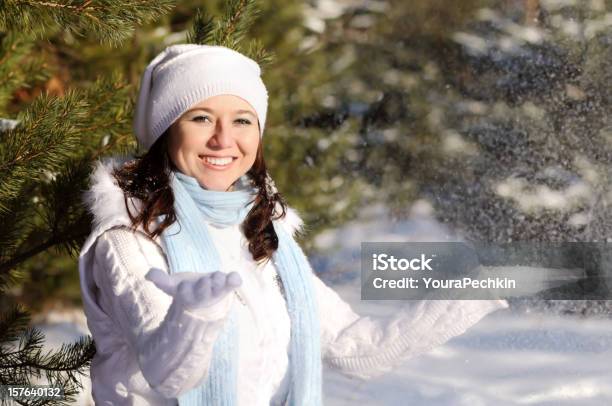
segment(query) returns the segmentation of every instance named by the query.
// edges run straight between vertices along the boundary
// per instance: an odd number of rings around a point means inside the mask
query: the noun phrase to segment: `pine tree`
[[[12,286],[27,275],[27,261],[49,249],[74,255],[89,232],[90,218],[81,204],[81,193],[85,188],[92,161],[102,155],[124,151],[132,145],[130,87],[118,72],[73,87],[56,95],[47,89],[37,96],[35,90],[48,86],[54,75],[54,60],[59,56],[49,52],[52,45],[46,38],[61,36],[82,40],[93,38],[106,45],[115,46],[131,36],[136,26],[161,16],[173,5],[167,0],[150,2],[118,1],[102,6],[90,1],[8,1],[0,2],[0,161],[0,288],[2,307],[0,322],[0,385],[32,385],[41,381],[64,387],[65,401],[25,399],[16,402],[20,404],[62,404],[73,399],[80,387],[79,376],[86,371],[95,351],[94,342],[88,337],[50,352],[43,352],[44,337],[37,329],[29,327],[29,314],[23,307],[11,302],[7,294]],[[34,95],[32,101],[23,95]]]

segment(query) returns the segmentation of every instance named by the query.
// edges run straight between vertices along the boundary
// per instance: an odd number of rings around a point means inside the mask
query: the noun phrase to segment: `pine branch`
[[[40,217],[37,212],[37,207],[39,203],[32,197],[37,195],[36,190],[36,184],[29,182],[21,189],[19,196],[9,202],[7,211],[0,214],[0,228],[3,232],[0,242],[0,265],[11,259],[18,252],[18,248],[27,240],[29,235],[37,228]],[[16,281],[8,272],[0,272],[0,288],[6,284],[9,280]]]
[[[274,58],[274,54],[265,51],[262,42],[257,39],[251,40],[245,50],[242,44],[250,27],[261,12],[256,6],[255,0],[233,0],[228,3],[226,12],[222,20],[215,22],[213,18],[207,15],[198,8],[191,28],[187,35],[187,41],[191,43],[215,45],[225,46],[243,53],[247,56],[255,60],[262,68],[270,63]]]
[[[54,247],[72,255],[77,252],[90,229],[90,217],[82,205],[81,197],[91,170],[90,163],[102,154],[123,152],[133,145],[131,137],[131,124],[132,106],[128,98],[129,87],[117,73],[106,79],[98,79],[88,90],[79,92],[79,96],[74,98],[83,102],[72,108],[78,118],[77,122],[67,123],[59,118],[68,128],[62,132],[70,134],[71,143],[61,157],[56,156],[57,152],[45,145],[40,149],[45,155],[61,159],[61,164],[43,169],[44,176],[32,176],[32,168],[20,169],[30,174],[17,179],[18,196],[10,195],[5,200],[5,210],[0,212],[0,225],[5,232],[0,241],[0,282],[4,277],[4,283],[11,277],[10,272],[32,257]],[[28,141],[21,141],[8,145],[0,144],[0,152],[4,149],[11,151],[13,159],[4,159],[5,170],[17,164],[15,157],[25,155],[20,148]],[[29,128],[48,127],[30,122],[26,119],[26,126],[20,129],[30,137],[36,137]],[[57,112],[52,109],[32,116],[47,114],[51,117],[57,117]],[[40,164],[40,156],[29,150],[34,163]]]
[[[19,268],[15,268],[8,272],[4,273],[0,273],[0,299],[4,294],[8,286],[13,286],[22,282],[27,278],[27,273],[23,269]]]
[[[86,189],[91,169],[91,158],[87,155],[70,163],[67,170],[58,176],[50,183],[43,188],[43,195],[47,196],[44,202],[44,220],[51,240],[57,244],[57,248],[60,248],[72,256],[77,254],[85,237],[90,231],[91,219],[82,202],[82,193]]]
[[[34,328],[28,330],[21,340],[19,346],[19,350],[7,355],[19,357],[19,361],[12,364],[8,363],[2,363],[2,369],[20,369],[27,370],[27,375],[40,377],[41,372],[66,372],[79,370],[89,365],[91,359],[95,353],[95,347],[90,337],[80,338],[78,342],[71,344],[63,344],[59,350],[55,351],[50,351],[44,355],[42,353],[42,344],[45,338],[39,330]]]
[[[91,0],[79,1],[60,0],[56,1],[34,0],[7,0],[0,4],[0,30],[10,30],[28,32],[34,32],[37,37],[41,38],[55,30],[62,29],[72,33],[76,36],[83,37],[89,34],[99,39],[102,43],[114,45],[119,43],[132,35],[134,28],[158,18],[166,13],[174,6],[174,2],[170,0],[159,0],[154,2],[143,0],[134,1],[122,0],[111,2],[95,2]]]
[[[259,13],[259,9],[256,7],[255,0],[232,0],[229,3],[223,20],[215,33],[216,35],[215,44],[224,46],[241,51],[241,43]]]
[[[48,240],[21,253],[0,264],[0,275],[8,272],[12,270],[20,264],[24,262],[34,256],[46,251],[60,242],[53,239],[48,239]]]
[[[34,328],[25,330],[14,351],[9,352],[5,350],[6,346],[0,348],[0,384],[7,385],[30,385],[43,383],[64,388],[64,401],[19,401],[20,404],[34,405],[39,404],[68,404],[82,387],[79,377],[86,372],[95,354],[95,345],[91,337],[82,337],[77,341],[71,344],[64,344],[57,350],[49,351],[44,354],[42,350],[44,337],[39,330]]]
[[[258,63],[263,72],[265,67],[269,65],[273,62],[275,58],[275,53],[271,52],[265,50],[262,42],[258,39],[253,39],[250,43],[248,48],[245,54]]]
[[[0,316],[0,357],[3,356],[2,350],[2,345],[13,342],[18,339],[20,331],[23,331],[28,325],[30,320],[28,315],[22,307],[16,305]]]
[[[20,126],[3,132],[3,141],[0,145],[0,213],[7,212],[9,201],[17,197],[21,189],[27,182],[44,174],[52,174],[65,167],[69,156],[74,155],[78,144],[90,150],[97,148],[103,137],[111,137],[118,132],[124,133],[129,131],[131,111],[128,95],[129,87],[117,74],[108,79],[98,79],[88,91],[70,90],[65,96],[58,98],[45,95],[40,97],[26,110],[19,115]]]
[[[86,155],[80,161],[70,165],[67,171],[59,175],[47,185],[40,185],[39,194],[42,200],[38,204],[39,209],[36,218],[43,222],[31,223],[24,220],[28,219],[17,211],[0,218],[15,219],[14,223],[9,224],[5,221],[7,231],[12,231],[16,234],[12,241],[11,236],[4,236],[0,241],[4,246],[0,252],[0,287],[8,282],[2,280],[11,278],[11,274],[21,265],[33,257],[52,248],[63,250],[71,255],[75,254],[90,231],[91,218],[83,206],[81,200],[81,195],[88,177],[91,159]]]
[[[192,27],[188,32],[186,38],[188,43],[201,44],[208,44],[212,43],[214,36],[214,28],[213,17],[206,14],[197,8],[196,13]]]
[[[86,91],[84,96],[89,102],[90,106],[82,122],[82,133],[80,147],[89,153],[95,151],[99,155],[106,151],[117,153],[122,152],[136,145],[130,138],[125,136],[132,133],[133,104],[130,99],[131,86],[125,81],[121,73],[117,70],[108,77],[99,77]],[[84,150],[79,150],[82,156]]]
[[[77,142],[82,119],[87,103],[82,96],[82,92],[70,91],[62,99],[44,95],[36,99],[33,104],[19,115],[20,125],[13,129],[4,132],[2,142],[0,146],[0,213],[6,212],[10,200],[19,196],[21,190],[27,182],[40,176],[46,172],[52,172],[62,167]]]

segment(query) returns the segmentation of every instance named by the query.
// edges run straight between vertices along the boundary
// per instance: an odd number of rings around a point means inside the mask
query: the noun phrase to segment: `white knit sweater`
[[[140,231],[132,232],[125,227],[129,222],[122,193],[109,174],[114,162],[96,167],[87,199],[95,220],[94,230],[82,248],[79,264],[83,301],[89,327],[97,346],[97,353],[91,365],[92,395],[98,405],[174,405],[178,395],[200,384],[206,376],[214,342],[231,307],[239,307],[240,347],[237,389],[239,405],[281,405],[287,394],[288,351],[290,332],[290,321],[272,260],[258,270],[246,247],[246,241],[238,226],[224,228],[208,227],[221,256],[223,272],[238,271],[244,281],[238,291],[211,307],[192,311],[172,305],[172,299],[143,277],[153,267],[169,271],[161,239],[152,240]],[[381,374],[407,359],[427,351],[462,333],[490,312],[508,306],[504,300],[478,301],[424,301],[416,303],[398,303],[398,311],[385,318],[361,317],[330,288],[312,273],[320,316],[322,357],[324,362],[348,375],[365,379]],[[301,221],[293,209],[283,223],[292,233],[301,226]]]

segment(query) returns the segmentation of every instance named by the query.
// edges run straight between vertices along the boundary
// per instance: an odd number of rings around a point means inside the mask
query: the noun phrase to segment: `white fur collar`
[[[89,211],[94,217],[94,229],[103,228],[107,229],[117,225],[131,224],[125,204],[123,192],[117,184],[115,179],[112,175],[112,171],[132,158],[130,157],[112,157],[97,162],[90,178],[90,188],[84,195],[84,201]],[[280,221],[292,235],[295,235],[303,230],[303,221],[295,209],[287,207],[287,213]],[[128,199],[129,205],[135,209],[130,209],[132,214],[136,214],[140,205],[138,199]]]

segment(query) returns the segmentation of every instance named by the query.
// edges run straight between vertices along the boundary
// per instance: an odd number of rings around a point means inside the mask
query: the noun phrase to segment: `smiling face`
[[[186,175],[196,178],[201,187],[211,190],[228,191],[235,181],[251,168],[255,160],[260,137],[257,116],[250,104],[240,97],[229,95],[218,95],[207,99],[194,105],[171,125],[168,143],[168,150],[170,158],[179,171]]]

